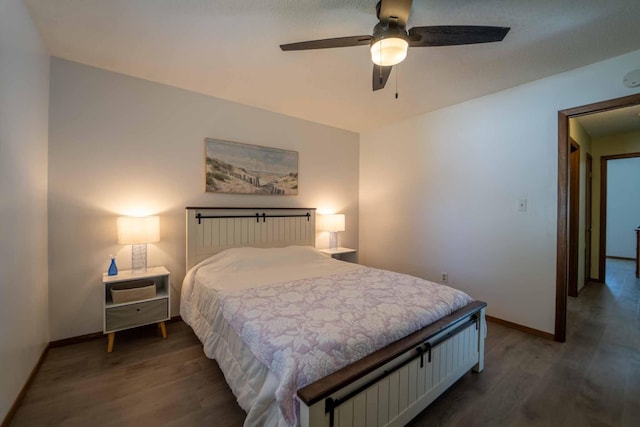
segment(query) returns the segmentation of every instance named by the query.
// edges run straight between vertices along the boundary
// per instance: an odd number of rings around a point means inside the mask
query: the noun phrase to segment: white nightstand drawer
[[[106,309],[106,331],[113,331],[140,325],[162,321],[168,319],[168,299],[160,299],[141,303],[115,307]]]

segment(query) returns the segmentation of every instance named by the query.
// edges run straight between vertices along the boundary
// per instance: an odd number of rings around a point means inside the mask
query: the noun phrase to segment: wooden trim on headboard
[[[225,210],[304,210],[315,211],[317,208],[288,207],[212,207],[187,207],[184,209],[191,210],[212,210],[216,209]]]

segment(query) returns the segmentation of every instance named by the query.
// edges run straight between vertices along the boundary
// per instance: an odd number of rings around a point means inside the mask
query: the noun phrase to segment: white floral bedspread
[[[472,298],[462,291],[403,274],[363,267],[349,273],[294,281],[238,291],[220,291],[219,295],[223,315],[257,358],[271,370],[279,380],[275,398],[285,418],[291,425],[297,425],[297,390],[447,315],[471,302]]]

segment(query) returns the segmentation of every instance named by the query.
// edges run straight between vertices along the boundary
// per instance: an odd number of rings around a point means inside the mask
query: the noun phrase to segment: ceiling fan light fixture
[[[406,39],[399,37],[389,37],[387,38],[381,38],[373,42],[370,47],[371,57],[374,64],[381,66],[392,66],[401,62],[406,58],[409,45]]]
[[[507,27],[471,25],[442,25],[416,26],[406,29],[414,0],[379,0],[376,5],[376,16],[378,20],[373,29],[371,34],[341,37],[337,37],[284,44],[280,45],[282,51],[322,49],[340,48],[366,45],[370,47],[371,59],[374,64],[372,78],[372,91],[384,88],[393,67],[406,59],[409,45],[413,48],[420,47],[451,46],[498,42],[502,41],[511,29]]]

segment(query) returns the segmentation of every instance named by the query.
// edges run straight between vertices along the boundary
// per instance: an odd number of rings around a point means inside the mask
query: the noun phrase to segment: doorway
[[[623,159],[640,158],[640,153],[627,153],[625,154],[602,156],[601,159],[601,190],[600,213],[601,223],[600,227],[599,274],[599,280],[604,281],[606,277],[607,240],[608,192],[608,177],[609,161]]]
[[[567,300],[568,296],[570,248],[569,219],[569,189],[570,181],[569,177],[570,163],[569,119],[575,117],[627,107],[640,104],[640,93],[620,98],[563,110],[558,112],[558,184],[557,188],[558,200],[557,223],[557,251],[556,292],[555,323],[554,337],[556,341],[562,342],[566,341]]]

